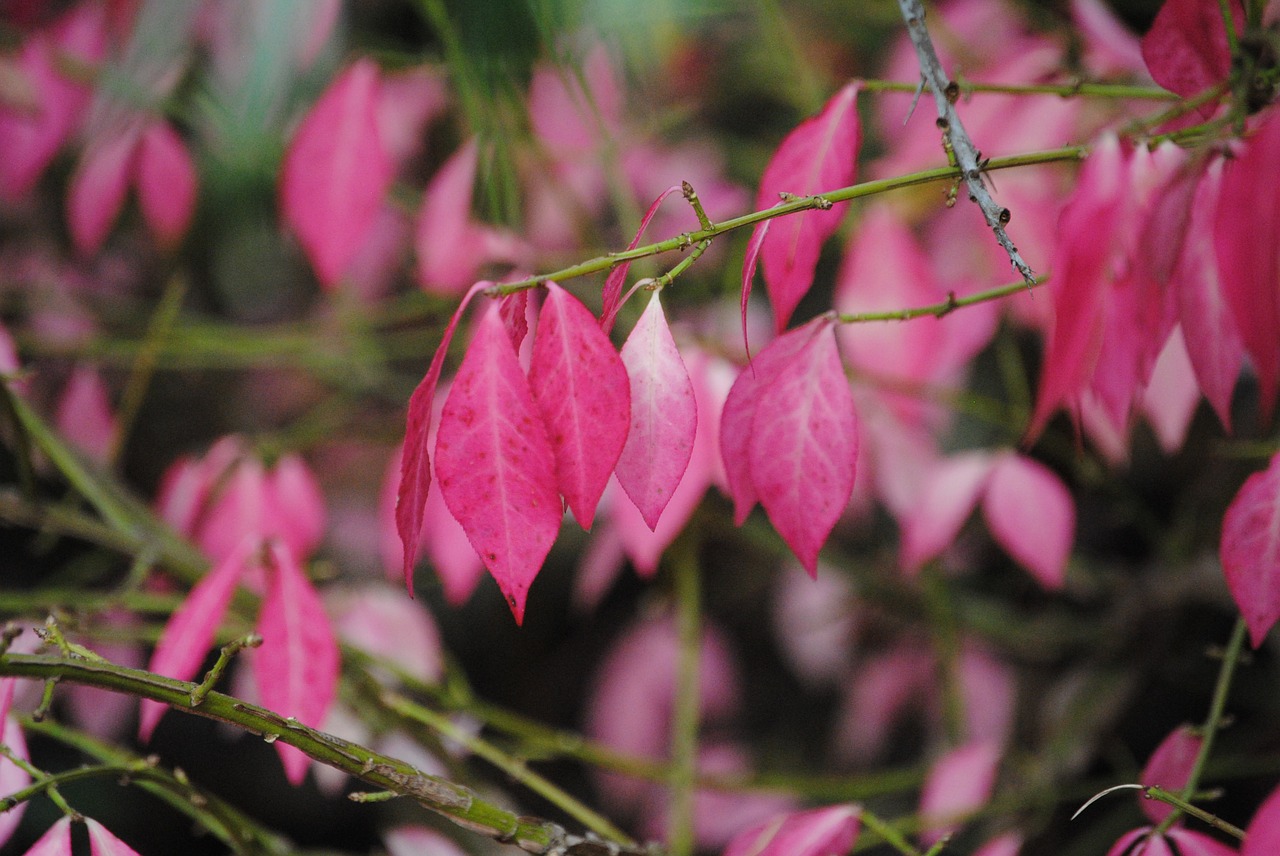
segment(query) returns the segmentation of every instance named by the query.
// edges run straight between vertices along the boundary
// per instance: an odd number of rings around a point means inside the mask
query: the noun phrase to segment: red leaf
[[[619,483],[641,514],[650,530],[656,530],[659,519],[689,466],[698,425],[697,404],[693,384],[668,327],[660,300],[660,292],[654,291],[648,305],[622,348],[621,357],[629,377],[631,397],[630,428],[616,470]]]
[[[1055,474],[1041,463],[1023,456],[1010,453],[1001,457],[994,465],[983,502],[983,511],[988,527],[998,542],[1047,589],[1061,588],[1075,530],[1075,508],[1070,493]]]
[[[903,524],[901,561],[907,573],[914,573],[926,562],[937,556],[954,541],[985,488],[994,464],[991,455],[979,452],[959,454],[935,465],[930,473],[918,499]]]
[[[857,838],[860,812],[856,805],[844,804],[783,815],[740,833],[729,844],[723,852],[723,856],[841,856],[850,851]]]
[[[835,340],[834,323],[823,319],[799,329],[802,340],[794,354],[778,367],[770,382],[761,392],[755,408],[748,451],[751,480],[772,524],[812,576],[816,572],[817,554],[848,503],[853,488],[857,448],[857,429],[852,397]]]
[[[456,327],[472,297],[490,283],[482,281],[474,284],[461,301],[445,331],[426,374],[410,398],[401,465],[401,477],[397,492],[395,511],[396,528],[403,543],[403,569],[406,585],[411,595],[413,591],[413,567],[418,554],[423,514],[432,478],[431,464],[428,449],[436,386],[442,373],[444,359]]]
[[[1196,758],[1204,740],[1190,725],[1182,725],[1173,730],[1160,744],[1152,754],[1143,769],[1138,780],[1141,784],[1158,786],[1172,792],[1178,792],[1187,784]],[[1141,797],[1138,801],[1142,812],[1154,823],[1160,823],[1174,811],[1174,807],[1158,800]]]
[[[807,196],[853,184],[856,174],[856,161],[862,135],[856,107],[857,83],[850,83],[832,97],[818,116],[806,120],[783,140],[763,174],[756,204],[761,209],[774,205],[782,193]],[[822,243],[837,229],[843,210],[834,209],[803,212],[783,218],[762,237],[764,277],[775,310],[777,330],[784,330],[796,306],[810,288]]]
[[[139,136],[136,128],[117,129],[113,135],[97,140],[86,149],[71,180],[68,192],[68,213],[70,230],[77,250],[90,255],[100,249],[123,205],[132,171]]]
[[[745,351],[750,360],[750,351],[747,330],[747,312],[749,299],[760,253],[767,237],[772,220],[765,220],[758,224],[753,230],[747,245],[744,258],[740,304],[744,346]]]
[[[335,79],[304,119],[288,147],[281,169],[281,203],[284,220],[296,233],[324,288],[334,288],[356,255],[378,213],[395,168],[381,143],[376,114],[380,82],[378,66],[368,58],[358,60]]]
[[[247,539],[238,549],[231,552],[223,559],[193,588],[181,607],[175,611],[166,624],[148,666],[149,671],[180,680],[191,680],[205,658],[237,585],[245,573],[252,552],[258,549],[259,544]],[[141,741],[147,741],[167,707],[159,702],[143,700],[141,704],[139,731]]]
[[[258,630],[264,641],[253,657],[254,677],[263,705],[286,717],[293,717],[306,726],[316,727],[321,724],[335,696],[339,667],[337,643],[322,602],[289,548],[277,540],[267,545],[268,585],[258,622]],[[287,777],[295,785],[302,783],[310,760],[296,748],[277,743]]]
[[[1258,647],[1280,615],[1280,455],[1275,455],[1267,470],[1250,476],[1230,504],[1223,519],[1220,549],[1220,558],[1228,587],[1249,629],[1253,647]]]
[[[606,334],[610,332],[622,303],[622,288],[630,266],[630,261],[624,261],[612,269],[606,279],[602,292],[602,307],[600,325]],[[637,232],[628,246],[628,250],[634,249],[639,243],[646,229],[661,205],[669,195],[682,189],[681,185],[673,185],[662,192],[651,205],[643,217]]]
[[[91,856],[140,856],[137,852],[116,837],[98,822],[90,818],[86,818],[85,823],[89,834]]]
[[[562,514],[556,485],[554,453],[501,319],[496,303],[483,314],[446,402],[438,431],[436,468],[445,502],[504,593],[518,624],[522,621],[527,592],[559,530]]]
[[[547,284],[548,293],[540,313],[529,375],[530,389],[551,443],[555,458],[556,485],[583,529],[590,529],[599,499],[626,443],[631,410],[628,374],[621,358],[590,312],[581,302],[553,282]]]
[[[1277,788],[1267,797],[1254,815],[1248,827],[1240,856],[1271,856],[1280,851],[1280,788]]]
[[[1208,0],[1166,0],[1157,14],[1148,33],[1141,39],[1142,54],[1153,79],[1165,88],[1186,98],[1228,79],[1231,61],[1225,28],[1219,3]],[[1244,22],[1244,12],[1238,0],[1232,0],[1231,10],[1237,33]],[[1213,105],[1208,105],[1200,109],[1206,117],[1212,113]]]
[[[24,856],[72,856],[72,845],[70,831],[70,817],[63,817],[54,824],[31,848],[27,850]]]
[[[198,180],[195,167],[181,139],[166,122],[158,121],[150,124],[141,139],[136,164],[136,184],[139,204],[148,226],[162,246],[171,247],[177,244],[188,229],[194,212]]]

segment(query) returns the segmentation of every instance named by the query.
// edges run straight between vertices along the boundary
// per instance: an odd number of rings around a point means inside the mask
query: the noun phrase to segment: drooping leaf
[[[258,622],[258,631],[264,641],[253,657],[254,677],[263,705],[284,716],[294,718],[306,726],[317,727],[321,724],[335,696],[339,667],[339,655],[336,640],[323,604],[290,549],[282,541],[272,541],[267,546],[268,585]],[[310,762],[308,757],[292,746],[276,743],[288,780],[296,786],[302,782]]]
[[[313,552],[323,536],[326,513],[324,498],[314,476],[302,458],[294,452],[280,457],[265,479],[268,522],[265,530],[267,535],[283,539],[295,556],[304,557]]]
[[[1220,547],[1220,558],[1228,587],[1248,627],[1253,647],[1258,648],[1280,615],[1280,455],[1273,457],[1267,470],[1250,476],[1230,504],[1223,519]]]
[[[379,68],[370,58],[357,60],[333,81],[303,120],[286,151],[281,168],[281,204],[284,221],[295,232],[323,287],[335,288],[360,247],[378,213],[395,168],[381,143],[376,113],[380,83]]]
[[[437,436],[435,468],[446,503],[501,589],[518,623],[522,621],[527,592],[557,534],[562,516],[556,485],[554,452],[502,322],[496,303],[483,313],[444,407]]]
[[[139,205],[149,228],[162,247],[172,247],[178,243],[189,227],[195,208],[198,179],[195,167],[184,143],[167,122],[157,121],[149,124],[140,141],[136,163],[136,185]]]
[[[258,549],[258,543],[248,538],[235,550],[229,553],[193,588],[185,601],[172,615],[166,624],[148,666],[149,671],[180,680],[191,680],[204,660],[238,583],[244,575],[252,553]],[[158,702],[143,699],[141,706],[139,732],[142,742],[149,740],[154,729],[167,707]]]
[[[860,813],[859,808],[851,803],[783,815],[744,831],[734,838],[723,852],[723,856],[842,856],[851,850],[857,838]]]
[[[774,527],[812,575],[816,570],[818,552],[848,504],[853,489],[858,439],[852,397],[837,347],[833,323],[825,318],[799,329],[803,340],[793,355],[779,366],[770,383],[761,391],[755,409],[748,452],[752,483]]]
[[[1157,786],[1176,793],[1187,784],[1195,761],[1203,743],[1203,738],[1190,725],[1181,725],[1173,730],[1159,745],[1149,758],[1138,779],[1142,785]],[[1162,801],[1140,797],[1138,801],[1141,811],[1154,823],[1160,823],[1174,811],[1173,807]]]
[[[138,140],[137,128],[125,128],[95,141],[86,149],[71,180],[68,192],[68,224],[77,250],[85,254],[92,254],[100,249],[123,205],[132,171]]]
[[[1231,60],[1220,3],[1201,0],[1165,0],[1141,43],[1143,57],[1152,78],[1163,87],[1183,97],[1191,97],[1214,85],[1225,81],[1230,71]],[[1229,3],[1237,33],[1244,22],[1244,12],[1238,0]],[[1212,104],[1200,109],[1206,117],[1212,113]]]
[[[268,533],[269,500],[267,493],[265,468],[257,457],[249,456],[239,461],[220,482],[213,486],[215,491],[204,515],[195,538],[202,551],[216,563],[238,551],[246,540],[261,541]]]
[[[994,786],[1001,753],[999,745],[993,741],[974,741],[950,751],[933,763],[926,777],[921,796],[920,813],[926,827],[921,839],[931,844],[956,829],[960,818],[984,806],[990,798]]]
[[[913,574],[927,561],[937,556],[954,541],[985,488],[994,462],[988,453],[974,452],[960,454],[937,463],[932,469],[918,499],[903,523],[901,562],[905,571]]]
[[[983,512],[989,529],[995,538],[1019,564],[1028,569],[1041,585],[1049,589],[1056,589],[1062,586],[1075,528],[1075,507],[1070,493],[1057,476],[1043,464],[1021,455],[1009,453],[1000,457],[993,467],[983,502]]]
[[[24,856],[72,856],[72,845],[70,831],[70,818],[64,816],[52,825],[48,831],[27,850]]]
[[[512,347],[519,353],[522,345],[529,331],[528,315],[529,301],[529,293],[526,289],[509,295],[500,299],[500,310],[504,324],[511,339]]]
[[[854,182],[861,132],[856,106],[857,83],[849,83],[832,97],[819,115],[806,120],[783,140],[764,172],[756,202],[757,208],[765,208],[776,204],[780,193],[807,196],[849,185]],[[795,307],[811,286],[822,243],[837,229],[843,211],[840,206],[826,210],[808,211],[784,218],[761,236],[764,277],[774,307],[777,329],[784,331]]]
[[[406,586],[412,596],[413,589],[413,568],[418,552],[422,529],[422,520],[432,479],[432,470],[428,446],[433,437],[431,429],[435,392],[454,331],[472,297],[491,283],[481,281],[474,284],[463,298],[446,328],[426,374],[410,397],[395,513],[396,527],[403,545],[403,570]]]
[[[89,835],[91,856],[140,856],[137,852],[115,836],[98,822],[90,818],[86,818],[85,822]]]
[[[117,423],[101,375],[89,365],[78,365],[73,372],[58,403],[55,419],[56,426],[66,438],[90,459],[101,465],[106,463],[117,431]]]
[[[602,307],[600,325],[606,334],[611,331],[618,312],[622,304],[622,290],[631,262],[622,262],[612,269],[606,278],[602,291]],[[661,193],[650,206],[643,217],[635,235],[628,245],[627,250],[634,249],[639,243],[650,222],[666,198],[675,192],[681,191],[681,185],[672,185]]]
[[[759,257],[773,220],[766,220],[756,225],[752,232],[747,245],[744,257],[740,303],[744,348],[749,358],[750,352],[747,315],[748,305]]]
[[[7,713],[13,689],[14,679],[10,678],[3,681],[7,687],[0,694],[10,696],[0,701],[0,708],[4,708],[6,712],[0,719],[0,740],[18,760],[29,761],[29,756],[23,731],[18,722]],[[31,774],[8,758],[0,758],[0,794],[12,794],[28,786],[31,782]],[[9,840],[24,816],[27,803],[23,802],[0,815],[0,847]]]
[[[618,481],[651,530],[656,529],[659,519],[689,466],[698,425],[698,410],[692,381],[669,330],[661,304],[659,292],[655,291],[620,352],[629,379],[631,398],[630,426],[625,446],[616,467]]]
[[[1280,851],[1280,788],[1277,788],[1265,799],[1254,815],[1246,831],[1246,836],[1239,856],[1270,856]]]
[[[631,402],[627,368],[590,311],[579,301],[555,283],[547,283],[548,292],[540,313],[529,377],[529,386],[555,456],[556,485],[583,529],[590,529],[599,499],[627,441],[628,427],[631,420]]]

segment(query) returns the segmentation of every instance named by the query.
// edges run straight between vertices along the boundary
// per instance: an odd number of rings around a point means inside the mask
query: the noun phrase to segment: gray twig
[[[908,32],[915,47],[923,79],[933,94],[938,114],[938,125],[945,135],[944,141],[967,187],[970,199],[978,205],[988,226],[992,229],[997,240],[1007,253],[1013,266],[1029,284],[1035,280],[1035,274],[1013,244],[1005,229],[1011,213],[994,201],[983,180],[984,165],[980,154],[965,129],[954,107],[960,89],[950,81],[939,60],[924,22],[925,12],[921,0],[898,0]]]

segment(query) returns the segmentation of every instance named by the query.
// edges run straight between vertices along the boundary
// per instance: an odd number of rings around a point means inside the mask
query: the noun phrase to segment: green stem
[[[923,570],[921,579],[933,646],[938,660],[938,673],[942,686],[943,720],[949,743],[954,747],[963,744],[965,727],[964,697],[960,677],[960,649],[955,612],[946,580],[939,571],[934,562]]]
[[[1245,840],[1245,831],[1188,801],[1186,797],[1168,791],[1158,786],[1148,786],[1142,790],[1145,797],[1162,801],[1178,810],[1174,813],[1183,813],[1195,817],[1208,825],[1232,836],[1239,840]]]
[[[695,787],[697,777],[698,731],[700,718],[701,602],[700,568],[693,539],[687,539],[673,552],[672,563],[675,579],[676,618],[679,645],[674,704],[672,715],[672,755],[669,838],[671,856],[686,856],[692,854],[695,845],[694,814]]]
[[[944,301],[925,306],[878,312],[854,313],[840,313],[835,315],[835,320],[846,324],[894,321],[905,321],[925,316],[942,317],[957,309],[975,304],[999,299],[1042,286],[1048,281],[1048,276],[1039,276],[1031,283],[1021,281],[978,292],[962,297],[956,297],[953,291]]]
[[[962,97],[977,93],[991,93],[1021,95],[1054,95],[1065,98],[1076,97],[1091,97],[1132,100],[1177,101],[1181,96],[1158,87],[1136,85],[1091,83],[1078,81],[1062,84],[1038,84],[1026,85],[982,83],[956,80]],[[897,92],[914,93],[920,88],[919,82],[907,82],[872,79],[864,79],[858,82],[861,89],[868,92]]]
[[[1238,56],[1239,52],[1239,39],[1237,32],[1233,14],[1230,4],[1230,0],[1218,0],[1218,4],[1225,30],[1230,55],[1234,57]]]
[[[863,809],[860,814],[860,820],[862,825],[905,856],[921,856],[920,851],[913,846],[899,830],[873,813]]]

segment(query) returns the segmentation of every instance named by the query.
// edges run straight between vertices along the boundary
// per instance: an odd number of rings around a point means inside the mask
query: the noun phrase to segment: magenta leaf
[[[918,571],[923,564],[939,555],[954,541],[985,488],[994,462],[988,453],[974,452],[959,454],[934,465],[918,498],[903,523],[901,562],[909,574]]]
[[[271,536],[281,538],[296,556],[307,556],[313,552],[323,536],[325,520],[325,502],[319,486],[303,459],[295,453],[289,453],[280,457],[265,478],[266,511],[270,518],[265,531]]]
[[[281,168],[281,204],[284,221],[295,232],[323,287],[334,288],[354,259],[376,217],[394,174],[394,166],[381,143],[376,115],[380,82],[379,68],[366,57],[355,62],[334,80],[304,119],[288,147]]]
[[[1250,822],[1241,851],[1239,856],[1268,856],[1280,852],[1280,788],[1277,788],[1267,797],[1258,809]]]
[[[1142,54],[1152,78],[1163,87],[1183,97],[1189,97],[1226,80],[1230,71],[1231,58],[1220,3],[1206,0],[1165,0],[1141,44]],[[1239,31],[1244,22],[1244,12],[1238,0],[1230,3],[1235,29]],[[1209,105],[1201,109],[1206,117],[1211,114],[1213,107]]]
[[[1010,453],[1002,456],[994,465],[983,502],[983,512],[989,529],[997,541],[1047,589],[1056,589],[1062,586],[1075,528],[1075,507],[1070,493],[1054,473],[1042,464],[1024,456]]]
[[[1190,725],[1181,725],[1173,730],[1160,744],[1149,758],[1141,773],[1138,782],[1148,786],[1158,786],[1172,792],[1178,792],[1187,785],[1195,761],[1203,743],[1203,738]],[[1139,798],[1138,802],[1143,813],[1154,823],[1160,823],[1174,811],[1173,807],[1161,801],[1147,798]]]
[[[618,481],[651,530],[656,529],[659,519],[689,466],[698,425],[697,403],[693,384],[671,334],[660,302],[660,292],[655,291],[620,352],[629,377],[631,396],[630,428],[616,470]]]
[[[796,196],[808,196],[848,185],[854,182],[861,131],[856,107],[857,83],[849,83],[832,97],[818,116],[806,120],[783,140],[764,172],[756,202],[759,210],[774,205],[782,192]],[[797,304],[810,288],[822,244],[838,227],[843,210],[833,208],[805,212],[785,217],[761,236],[764,277],[775,310],[777,330],[784,330]]]
[[[842,856],[850,851],[858,836],[860,810],[851,803],[793,813],[774,818],[737,835],[724,850],[722,856]]]
[[[188,230],[194,212],[198,180],[196,169],[182,140],[167,122],[157,121],[150,124],[142,135],[136,162],[136,185],[139,204],[148,226],[162,247],[174,247]]]
[[[772,220],[765,220],[758,224],[752,231],[744,256],[740,305],[744,347],[749,359],[750,353],[747,330],[748,326],[747,317],[748,304],[760,253],[767,237]]]
[[[491,283],[481,281],[474,284],[461,301],[445,331],[426,374],[410,397],[395,511],[396,527],[403,544],[403,571],[407,588],[413,594],[413,569],[419,548],[424,510],[432,478],[432,471],[428,448],[432,435],[431,426],[436,388],[443,368],[443,363],[456,327],[472,297]]]
[[[522,290],[512,294],[508,295],[500,300],[500,311],[505,326],[511,339],[513,348],[519,353],[522,345],[529,331],[528,315],[529,301],[529,290]]]
[[[613,268],[607,276],[602,292],[602,307],[600,325],[606,334],[610,332],[622,303],[622,290],[630,265],[630,261],[623,261]],[[673,193],[681,191],[681,185],[673,185],[662,192],[654,201],[646,212],[634,237],[628,245],[627,250],[634,249],[639,243],[650,222],[665,199]]]
[[[780,365],[760,394],[755,408],[748,451],[751,481],[771,522],[811,575],[815,574],[819,550],[847,506],[853,489],[857,451],[857,429],[852,397],[836,343],[834,323],[824,318],[797,330],[803,340],[792,356]]]
[[[100,249],[123,205],[132,171],[138,139],[137,128],[123,128],[95,141],[86,149],[72,178],[68,192],[68,214],[70,231],[76,247],[81,253],[92,254]]]
[[[13,691],[14,679],[10,678],[3,682],[7,687],[0,695],[8,695],[0,704],[7,712],[0,718],[0,742],[7,746],[14,757],[22,761],[29,761],[29,756],[22,728],[15,719],[7,714]],[[0,763],[0,794],[9,795],[23,789],[31,783],[31,774],[8,758],[1,758]],[[0,846],[4,845],[16,830],[25,813],[27,802],[22,802],[0,815]]]
[[[137,852],[116,837],[98,822],[90,818],[86,818],[85,822],[89,835],[91,856],[140,856]]]
[[[583,529],[590,529],[599,499],[626,443],[631,411],[628,375],[622,359],[591,313],[581,302],[551,281],[540,313],[529,375],[529,386],[555,455],[556,484]]]
[[[935,842],[944,835],[953,832],[964,817],[985,805],[991,796],[1001,755],[999,744],[989,740],[969,743],[950,751],[935,762],[927,774],[921,795],[920,814],[926,827],[922,837],[928,844]]]
[[[1230,504],[1223,519],[1220,549],[1220,558],[1228,587],[1248,627],[1253,647],[1258,648],[1280,615],[1280,485],[1280,455],[1275,455],[1267,470],[1250,476]]]
[[[556,487],[555,455],[501,318],[497,303],[483,313],[445,404],[438,431],[435,466],[445,502],[500,587],[518,623],[522,622],[527,592],[559,530],[562,514]]]
[[[258,630],[264,641],[253,657],[254,678],[263,704],[282,715],[296,719],[304,725],[316,727],[321,724],[335,696],[339,669],[339,654],[336,640],[323,604],[291,551],[282,541],[272,541],[267,546],[268,585],[258,622]],[[302,783],[310,760],[296,748],[277,743],[287,777],[295,785]]]
[[[220,561],[191,591],[187,598],[166,624],[148,666],[149,671],[180,680],[189,680],[194,676],[208,651],[238,583],[244,575],[253,551],[259,548],[253,541],[247,541]],[[142,700],[139,731],[141,741],[148,741],[167,707],[158,702]]]
[[[70,818],[64,816],[52,825],[48,831],[27,850],[24,856],[72,856],[72,846],[70,830]]]

